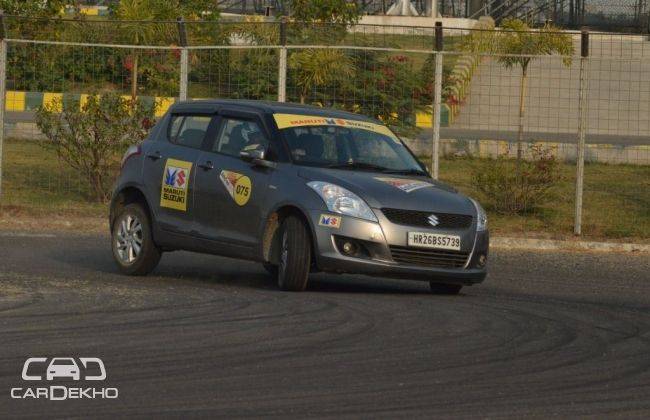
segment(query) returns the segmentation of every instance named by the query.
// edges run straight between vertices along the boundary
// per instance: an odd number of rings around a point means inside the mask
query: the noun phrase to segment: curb
[[[538,239],[499,237],[490,238],[490,246],[493,248],[509,250],[530,250],[553,251],[590,251],[599,252],[650,253],[650,245],[629,243],[593,242]]]
[[[45,92],[17,91],[7,91],[5,98],[5,111],[23,112],[24,111],[34,111],[43,106],[53,105],[53,101],[58,100],[62,102],[71,101],[78,101],[81,107],[88,98],[89,94],[77,93]],[[137,96],[142,102],[148,105],[155,103],[157,104],[156,117],[160,117],[164,115],[171,105],[179,99],[174,97],[144,96]],[[132,96],[124,94],[122,98],[130,100]],[[61,107],[59,103],[57,107]]]

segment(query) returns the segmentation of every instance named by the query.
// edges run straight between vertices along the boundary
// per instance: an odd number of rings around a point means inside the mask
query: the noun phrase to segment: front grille
[[[400,264],[414,265],[419,266],[441,268],[460,268],[464,267],[469,257],[469,253],[455,251],[422,249],[409,247],[395,246],[390,246],[390,250],[394,261]]]
[[[428,219],[429,216],[434,215],[438,217],[439,224],[435,227],[445,229],[465,229],[471,226],[473,218],[471,215],[451,214],[447,213],[427,212],[387,208],[383,208],[382,211],[389,221],[396,224],[410,226],[415,226],[433,228]]]

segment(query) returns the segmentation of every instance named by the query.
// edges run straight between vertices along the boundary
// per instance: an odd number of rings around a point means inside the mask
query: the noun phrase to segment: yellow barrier
[[[5,109],[8,111],[25,111],[25,96],[26,96],[25,92],[8,91],[6,97],[6,105]]]
[[[175,102],[175,98],[171,97],[164,97],[160,98],[156,98],[156,110],[155,115],[156,117],[160,117],[164,115],[167,111],[174,103]]]
[[[43,94],[43,106],[59,112],[62,110],[62,102],[63,94],[59,93],[51,93],[47,92]]]

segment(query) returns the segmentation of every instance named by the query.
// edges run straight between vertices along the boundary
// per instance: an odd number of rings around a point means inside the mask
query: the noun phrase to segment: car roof
[[[293,114],[347,119],[377,123],[382,123],[370,117],[349,112],[314,106],[289,103],[284,103],[268,101],[245,100],[223,99],[210,99],[206,100],[200,100],[177,102],[171,108],[171,112],[215,112],[224,106],[271,114]]]

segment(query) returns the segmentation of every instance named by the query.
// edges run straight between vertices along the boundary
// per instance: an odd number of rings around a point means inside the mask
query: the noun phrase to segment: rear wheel
[[[280,255],[280,262],[277,267],[279,287],[283,290],[290,291],[304,291],[307,285],[311,262],[311,246],[309,233],[305,224],[302,220],[294,216],[289,216],[283,221],[281,230]]]
[[[430,288],[431,292],[435,294],[446,295],[458,295],[463,287],[462,285],[442,284],[443,283],[430,282]]]
[[[148,215],[141,205],[134,203],[124,207],[116,217],[112,230],[112,249],[114,259],[122,273],[135,276],[141,276],[149,274],[157,265],[161,257],[161,252],[153,241],[151,226]]]

